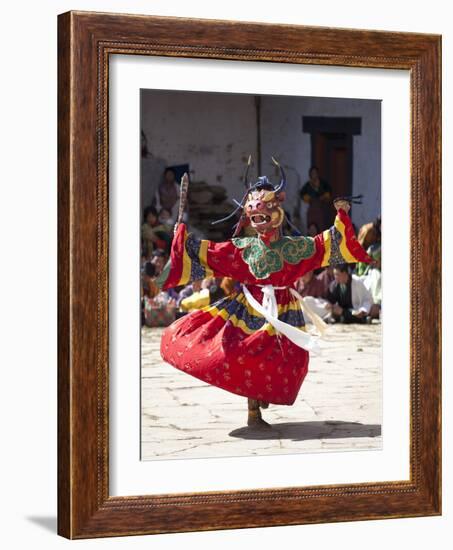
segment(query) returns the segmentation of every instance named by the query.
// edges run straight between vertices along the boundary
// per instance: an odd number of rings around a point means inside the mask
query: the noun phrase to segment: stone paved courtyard
[[[259,431],[246,427],[247,411],[246,399],[206,384],[178,370],[162,361],[159,350],[161,329],[144,327],[142,331],[142,460],[284,454],[340,450],[379,449],[382,444],[381,429],[381,325],[331,325],[323,342],[323,357],[311,357],[308,374],[293,406],[270,405],[262,416],[273,426],[271,430]]]

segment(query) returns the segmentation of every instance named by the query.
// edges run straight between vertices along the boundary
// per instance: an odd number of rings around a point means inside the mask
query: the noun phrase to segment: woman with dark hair
[[[167,209],[173,215],[173,209],[179,198],[180,191],[179,186],[176,180],[176,176],[175,171],[171,168],[167,167],[164,172],[163,181],[159,184],[157,192],[158,209]]]
[[[333,218],[331,205],[332,191],[330,185],[324,180],[320,179],[319,175],[319,171],[316,166],[312,166],[309,171],[309,179],[302,188],[300,192],[300,198],[309,205],[307,213],[307,228],[313,225],[316,229],[314,234],[325,229],[330,226]]]
[[[144,209],[144,222],[142,226],[142,238],[146,257],[149,258],[155,249],[168,250],[170,249],[172,237],[167,232],[163,230],[163,226],[159,223],[157,209],[153,206],[149,206]]]

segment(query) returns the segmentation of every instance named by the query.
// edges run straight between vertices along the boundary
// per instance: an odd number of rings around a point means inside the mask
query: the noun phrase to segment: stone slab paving
[[[142,460],[286,454],[327,451],[380,449],[382,445],[381,430],[381,390],[381,325],[330,325],[323,344],[324,354],[320,357],[311,356],[308,373],[294,406],[271,405],[262,415],[272,426],[272,430],[258,431],[246,427],[247,403],[245,398],[208,385],[170,366],[161,359],[159,349],[162,329],[143,327],[142,334]]]

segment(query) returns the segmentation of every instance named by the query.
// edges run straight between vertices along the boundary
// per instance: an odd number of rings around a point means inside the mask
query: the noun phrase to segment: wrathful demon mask
[[[247,194],[243,211],[243,224],[250,223],[251,227],[259,233],[265,233],[279,228],[283,222],[285,214],[281,205],[285,197],[285,192],[276,192],[272,184],[268,181],[266,177],[260,177],[259,185],[255,184],[254,188]]]
[[[285,214],[281,205],[285,198],[286,179],[283,169],[273,157],[272,160],[280,170],[281,180],[279,184],[274,186],[266,176],[260,176],[254,184],[248,182],[248,173],[251,162],[251,157],[249,157],[246,170],[243,179],[246,190],[246,192],[241,201],[234,201],[237,207],[230,215],[213,223],[219,223],[227,220],[231,218],[241,210],[241,217],[235,228],[234,236],[238,235],[245,226],[250,225],[257,233],[261,234],[272,233],[279,230],[285,218]]]

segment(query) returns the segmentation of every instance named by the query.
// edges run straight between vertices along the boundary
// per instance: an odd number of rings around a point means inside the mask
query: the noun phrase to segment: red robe
[[[179,369],[203,381],[239,395],[272,403],[289,405],[293,404],[308,370],[309,353],[278,332],[258,311],[251,307],[242,291],[236,291],[217,302],[178,319],[164,331],[161,341],[161,354],[164,360]],[[185,224],[180,224],[172,244],[170,260],[158,282],[163,289],[174,287],[207,277],[230,277],[246,285],[251,294],[261,305],[263,296],[259,284],[286,288],[274,290],[278,308],[278,319],[304,332],[305,324],[299,301],[288,290],[304,273],[323,266],[371,260],[356,239],[349,216],[341,209],[337,215],[334,226],[315,237],[284,237],[278,243],[260,242],[258,237],[232,239],[220,243],[197,239],[188,233]]]

